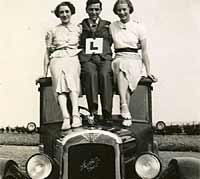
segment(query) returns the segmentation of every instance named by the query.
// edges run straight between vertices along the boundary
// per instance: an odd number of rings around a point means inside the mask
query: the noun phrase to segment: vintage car
[[[134,117],[132,126],[128,127],[122,126],[120,116],[121,115],[113,114],[112,119],[113,120],[107,121],[100,119],[94,124],[88,122],[87,109],[84,107],[80,107],[80,110],[83,121],[83,126],[79,128],[71,129],[67,131],[61,131],[62,119],[60,110],[57,103],[54,98],[51,86],[51,77],[38,79],[37,83],[39,84],[40,100],[40,152],[30,157],[26,164],[26,174],[22,172],[14,161],[10,161],[0,160],[0,179],[19,179],[23,178],[42,179],[46,178],[51,179],[140,179],[138,178],[147,179],[157,178],[159,176],[161,169],[161,163],[158,156],[158,148],[153,138],[152,117],[152,85],[153,81],[151,79],[144,77],[140,80],[138,87],[131,97],[130,110]],[[27,127],[33,130],[33,124]]]

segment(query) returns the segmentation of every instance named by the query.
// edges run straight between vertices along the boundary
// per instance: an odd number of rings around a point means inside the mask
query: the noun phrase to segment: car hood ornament
[[[102,135],[99,133],[86,133],[82,135],[84,139],[86,139],[88,142],[93,143],[97,141],[97,139]]]

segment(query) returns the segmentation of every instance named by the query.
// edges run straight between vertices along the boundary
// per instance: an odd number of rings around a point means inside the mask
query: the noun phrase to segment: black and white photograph
[[[0,36],[0,169],[0,179],[200,179],[200,112],[199,108],[200,94],[200,55],[199,51],[200,29],[200,0],[175,0],[171,2],[163,0],[156,1],[132,0],[21,0],[17,1],[5,0],[0,0],[0,17],[1,21]]]

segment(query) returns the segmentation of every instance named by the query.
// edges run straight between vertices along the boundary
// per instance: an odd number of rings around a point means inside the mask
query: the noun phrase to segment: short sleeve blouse
[[[51,51],[53,51],[64,47],[66,51],[71,54],[75,54],[79,52],[78,48],[79,38],[81,30],[78,26],[71,24],[70,24],[66,27],[61,24],[59,25],[47,32],[45,37],[46,47],[51,49]]]
[[[142,24],[133,20],[130,20],[129,22],[125,24],[120,21],[116,21],[111,24],[110,27],[110,31],[112,35],[113,40],[115,49],[122,48],[128,48],[126,47],[133,48],[137,48],[137,43],[141,40],[145,39],[146,37],[146,33],[144,28]]]

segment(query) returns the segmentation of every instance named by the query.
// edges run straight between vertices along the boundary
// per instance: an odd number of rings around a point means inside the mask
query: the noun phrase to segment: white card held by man
[[[94,38],[96,39],[92,38],[87,38],[86,41],[86,54],[101,54],[103,51],[103,38]]]

